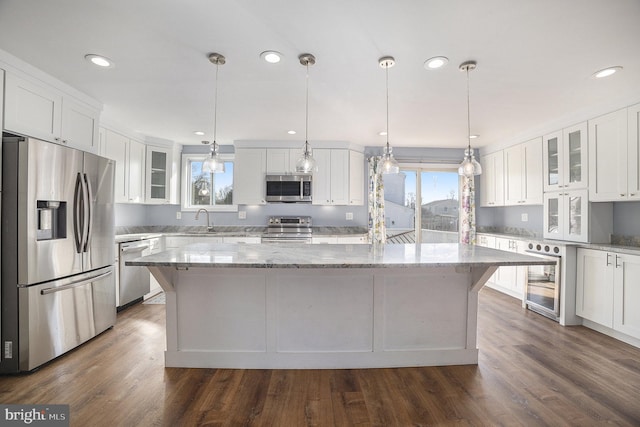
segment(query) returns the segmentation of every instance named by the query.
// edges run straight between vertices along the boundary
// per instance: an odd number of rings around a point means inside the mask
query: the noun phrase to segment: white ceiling
[[[632,99],[640,102],[640,0],[314,0],[91,0],[0,0],[0,48],[18,57],[104,103],[103,119],[149,136],[197,145],[202,138],[192,134],[197,129],[212,133],[215,66],[206,59],[209,52],[219,52],[227,57],[227,64],[219,68],[218,143],[227,144],[239,139],[293,141],[304,141],[305,112],[305,68],[296,59],[300,53],[311,52],[318,60],[309,70],[309,141],[348,141],[362,145],[384,145],[385,138],[377,134],[385,128],[385,71],[378,66],[379,56],[394,55],[397,65],[389,70],[390,138],[391,146],[460,147],[466,146],[466,78],[457,65],[472,58],[479,66],[471,75],[471,131],[481,135],[473,144],[479,146],[502,143],[575,117]],[[99,69],[83,60],[86,53],[102,54],[116,61],[115,69]],[[423,61],[439,54],[451,59],[447,67],[438,71],[425,71]],[[591,73],[614,64],[624,66],[624,71],[606,79],[591,79]],[[270,65],[258,57],[264,50],[278,50],[286,56],[280,64]],[[286,134],[291,129],[298,131],[297,135]]]

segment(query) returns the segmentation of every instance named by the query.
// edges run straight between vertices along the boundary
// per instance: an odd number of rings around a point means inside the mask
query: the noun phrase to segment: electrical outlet
[[[181,218],[181,211],[177,211],[176,214],[176,219],[180,220]]]
[[[351,212],[347,212],[346,215],[346,220],[353,220],[353,213]]]
[[[238,219],[246,219],[246,211],[238,211]]]
[[[521,216],[521,221],[524,222],[528,222],[528,214],[526,213],[522,213]]]

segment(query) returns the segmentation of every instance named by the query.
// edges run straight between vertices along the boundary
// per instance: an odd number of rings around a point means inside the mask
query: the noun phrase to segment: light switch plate
[[[246,211],[238,211],[238,218],[241,219],[246,219]]]
[[[521,216],[521,221],[524,222],[528,222],[528,214],[526,213],[522,213]]]

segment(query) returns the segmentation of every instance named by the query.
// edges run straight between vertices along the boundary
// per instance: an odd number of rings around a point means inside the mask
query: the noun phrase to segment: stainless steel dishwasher
[[[151,254],[152,239],[129,242],[120,243],[119,248],[119,285],[117,291],[117,309],[121,310],[129,305],[142,300],[144,295],[150,292],[150,277],[148,269],[144,267],[125,266],[126,261]]]

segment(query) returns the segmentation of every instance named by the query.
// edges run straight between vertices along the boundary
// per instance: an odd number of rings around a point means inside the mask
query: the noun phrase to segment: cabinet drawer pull
[[[630,193],[629,196],[634,197],[632,196],[636,196],[636,193]]]
[[[619,195],[623,197],[626,195],[623,193],[622,193]]]

